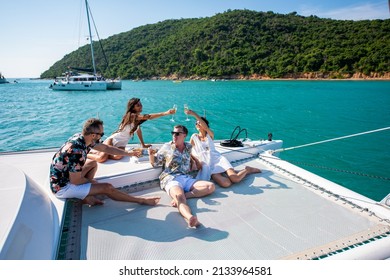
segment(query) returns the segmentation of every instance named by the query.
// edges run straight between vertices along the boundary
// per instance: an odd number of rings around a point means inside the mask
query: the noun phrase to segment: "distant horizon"
[[[0,36],[5,39],[0,46],[0,72],[8,79],[38,78],[55,63],[71,52],[88,43],[86,39],[87,37],[84,0],[69,0],[66,6],[59,0],[38,0],[32,6],[28,0],[2,2],[2,11],[18,11],[18,13],[10,12],[4,12],[0,18]],[[390,19],[389,0],[350,0],[338,1],[334,0],[322,1],[297,0],[297,1],[280,0],[272,2],[257,0],[226,0],[219,2],[212,2],[204,0],[192,1],[187,1],[171,0],[162,1],[154,0],[139,1],[112,0],[108,6],[100,1],[94,0],[88,0],[101,39],[125,32],[144,25],[157,23],[165,20],[210,17],[228,10],[244,9],[265,12],[271,11],[277,14],[289,14],[294,12],[302,16],[314,16],[339,20],[361,20]],[[61,10],[55,10],[57,6]],[[84,30],[80,31],[82,25]]]

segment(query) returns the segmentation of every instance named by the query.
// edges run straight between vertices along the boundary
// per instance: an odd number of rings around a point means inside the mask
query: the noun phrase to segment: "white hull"
[[[266,151],[281,149],[282,141],[264,141],[246,142],[243,148],[226,148],[219,145],[217,140],[216,146],[233,164],[238,170],[248,165],[260,168],[262,173],[250,175],[241,182],[226,189],[217,186],[216,192],[207,197],[188,200],[203,225],[197,229],[188,229],[184,220],[170,204],[170,199],[158,186],[158,176],[162,169],[151,167],[146,157],[135,163],[130,158],[98,164],[97,180],[111,183],[115,186],[136,195],[161,195],[159,206],[152,207],[113,201],[105,198],[105,206],[85,207],[74,201],[65,202],[54,197],[50,191],[48,184],[49,163],[56,149],[28,152],[0,153],[0,175],[2,179],[0,201],[0,259],[144,259],[165,260],[182,259],[251,259],[383,259],[390,258],[390,208],[280,159]],[[60,236],[71,233],[69,228],[75,228],[74,245],[58,255]],[[74,211],[79,220],[72,225],[63,216],[70,210]],[[66,242],[62,239],[61,248],[68,246]],[[71,221],[78,220],[72,217]]]
[[[107,90],[121,90],[122,86],[122,84],[121,80],[114,80],[108,79],[110,80],[106,80],[107,88]]]
[[[68,82],[58,81],[60,82],[56,82],[50,87],[54,90],[63,91],[102,91],[107,90],[107,84],[105,81],[77,82]]]
[[[54,83],[50,87],[51,89],[59,91],[95,91],[116,90],[121,90],[122,86],[121,80],[114,80],[110,79],[106,80],[101,76],[85,75],[73,75],[75,76],[64,77],[56,79]]]

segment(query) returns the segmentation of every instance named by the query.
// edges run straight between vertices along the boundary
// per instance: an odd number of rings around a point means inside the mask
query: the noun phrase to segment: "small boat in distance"
[[[106,79],[101,74],[97,74],[95,62],[93,44],[91,28],[90,23],[90,8],[87,0],[85,0],[85,4],[87,16],[88,23],[89,37],[91,52],[92,62],[93,69],[88,71],[82,69],[86,73],[77,72],[81,69],[73,68],[63,74],[65,76],[57,77],[54,82],[54,83],[50,85],[50,88],[54,90],[69,91],[92,91],[115,90],[121,90],[122,84],[121,80],[119,78],[115,79]]]
[[[3,76],[1,72],[0,73],[0,84],[9,83],[5,77]]]

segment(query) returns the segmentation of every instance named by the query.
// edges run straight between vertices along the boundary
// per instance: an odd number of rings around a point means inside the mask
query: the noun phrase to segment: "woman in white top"
[[[196,118],[195,127],[199,131],[191,136],[190,142],[193,146],[194,155],[202,162],[202,168],[198,174],[197,179],[208,180],[211,178],[219,185],[226,188],[230,186],[234,183],[239,183],[246,175],[254,173],[259,173],[262,171],[257,168],[246,166],[243,170],[236,172],[228,160],[217,151],[214,145],[214,132],[209,128],[209,123],[206,118],[201,117],[195,112],[191,110],[186,110],[186,113]]]
[[[124,149],[136,131],[142,147],[143,148],[147,148],[152,146],[144,143],[144,142],[140,125],[145,121],[154,119],[172,114],[175,114],[175,110],[171,109],[165,112],[156,113],[150,114],[141,114],[143,106],[139,98],[131,98],[127,104],[127,109],[124,115],[117,131],[107,138],[104,142],[104,144]],[[88,158],[96,161],[101,163],[106,161],[108,159],[113,159],[117,160],[122,158],[122,156],[118,156],[110,155],[105,153],[92,150],[88,155]],[[139,156],[141,153],[141,151],[134,151],[134,156]]]

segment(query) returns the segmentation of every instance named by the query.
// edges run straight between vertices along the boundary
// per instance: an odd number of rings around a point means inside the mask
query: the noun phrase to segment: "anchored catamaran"
[[[92,36],[90,20],[90,8],[87,0],[85,0],[86,11],[87,15],[90,45],[92,62],[93,70],[89,71],[72,68],[68,71],[64,73],[64,76],[56,78],[53,84],[50,85],[50,88],[54,90],[69,91],[91,91],[114,90],[121,90],[122,84],[121,79],[107,79],[97,73],[95,61]]]

